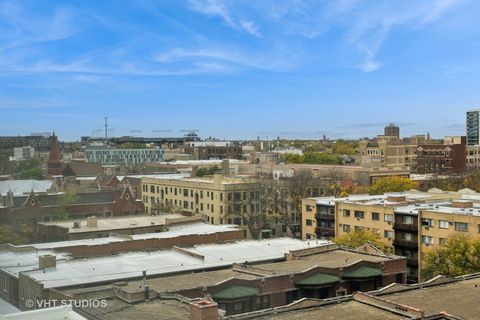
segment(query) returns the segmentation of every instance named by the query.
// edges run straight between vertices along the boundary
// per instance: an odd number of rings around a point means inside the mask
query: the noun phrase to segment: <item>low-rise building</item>
[[[186,217],[179,214],[165,214],[167,215],[143,216],[138,215],[130,216],[103,218],[98,218],[95,216],[91,216],[84,219],[69,220],[46,222],[39,222],[37,225],[37,232],[40,239],[45,242],[50,241],[58,241],[88,239],[107,237],[111,234],[116,234],[133,235],[149,233],[156,233],[166,231],[168,226],[178,224],[187,224],[201,221],[202,217],[196,216]]]
[[[359,290],[369,291],[390,285],[395,282],[403,283],[405,279],[405,258],[368,253],[352,250],[342,249],[335,245],[326,243],[319,247],[289,251],[286,260],[264,263],[256,263],[251,261],[234,264],[232,268],[185,274],[174,274],[157,278],[148,278],[112,286],[113,300],[119,299],[131,305],[142,305],[147,299],[155,303],[160,303],[169,297],[177,297],[185,301],[195,301],[209,296],[227,316],[275,307],[280,308],[300,299],[310,298],[325,299],[348,295]],[[77,299],[101,290],[94,287],[89,290],[60,290],[66,295]],[[91,315],[99,315],[90,308],[86,313],[95,312]],[[115,308],[117,303],[111,303],[111,307]],[[104,291],[109,290],[103,286]]]
[[[186,143],[185,148],[185,152],[192,154],[194,159],[197,160],[222,159],[242,159],[243,155],[242,150],[242,146],[239,142],[225,141],[196,141]]]
[[[11,192],[4,196],[0,196],[0,223],[15,224],[25,223],[29,224],[33,224],[37,222],[48,221],[68,217],[78,219],[94,215],[101,217],[106,217],[139,214],[144,212],[144,207],[141,200],[137,200],[132,190],[127,186],[120,190],[113,190],[94,192],[79,192],[71,197],[68,202],[60,201],[65,194],[61,192],[55,193],[39,194],[32,192],[26,195],[15,195]]]
[[[59,291],[63,291],[94,286],[101,286],[125,281],[140,280],[146,275],[150,278],[176,274],[197,272],[230,268],[235,263],[245,263],[249,264],[279,261],[284,261],[287,254],[293,251],[304,249],[311,249],[331,244],[327,242],[308,242],[287,238],[274,239],[255,241],[241,241],[223,244],[212,244],[192,246],[184,248],[176,247],[166,250],[142,252],[133,252],[94,258],[80,259],[59,260],[55,255],[30,255],[30,259],[39,259],[38,264],[28,260],[18,264],[11,259],[9,262],[15,262],[13,268],[10,264],[7,271],[18,274],[18,307],[22,310],[28,309],[25,303],[28,299],[39,300],[47,300],[59,296]],[[404,273],[400,266],[399,272]]]
[[[144,163],[149,162],[158,162],[163,161],[163,150],[159,148],[147,149],[130,149],[112,148],[105,146],[87,146],[85,149],[85,157],[87,162],[92,163],[100,163],[103,165],[113,165],[122,164],[128,167],[143,166]]]

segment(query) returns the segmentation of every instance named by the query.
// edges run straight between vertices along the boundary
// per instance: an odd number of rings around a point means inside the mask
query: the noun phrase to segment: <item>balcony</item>
[[[418,267],[418,259],[416,258],[407,258],[407,266],[412,267]]]
[[[394,246],[400,247],[413,248],[418,248],[418,243],[415,241],[405,240],[399,239],[395,239],[393,242]]]
[[[318,220],[325,220],[334,221],[335,219],[335,215],[331,214],[320,213],[316,213],[315,218]]]
[[[323,236],[326,237],[333,237],[335,236],[335,232],[334,228],[317,227],[316,230],[317,235]]]
[[[418,232],[418,226],[414,224],[395,223],[394,223],[393,228],[393,229],[398,230],[402,230],[414,232]]]

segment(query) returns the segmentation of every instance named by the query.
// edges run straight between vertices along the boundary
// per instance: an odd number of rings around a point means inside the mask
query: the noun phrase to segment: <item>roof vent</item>
[[[76,229],[80,228],[80,224],[81,225],[80,221],[74,221],[73,224],[73,228]]]

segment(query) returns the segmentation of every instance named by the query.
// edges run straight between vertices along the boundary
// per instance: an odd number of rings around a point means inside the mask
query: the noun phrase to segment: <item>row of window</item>
[[[441,229],[449,229],[452,225],[455,231],[465,232],[468,232],[469,227],[469,223],[459,222],[452,222],[445,220],[438,220],[438,227]],[[435,220],[433,219],[426,218],[422,218],[421,221],[422,226],[428,227],[430,228],[435,226]],[[480,234],[480,223],[478,226],[478,231]]]
[[[384,238],[393,239],[394,234],[392,230],[384,230],[383,235]],[[342,227],[343,232],[348,233],[352,231],[351,226],[348,224],[343,224]],[[364,229],[364,227],[358,226],[354,226],[354,231],[359,231]],[[379,234],[382,232],[378,229],[375,229],[375,228],[371,230],[375,233]]]
[[[354,217],[360,219],[364,219],[365,217],[365,212],[363,211],[359,211],[355,210],[354,213]],[[371,220],[378,221],[380,220],[380,216],[381,214],[377,212],[371,212]],[[384,221],[387,222],[393,222],[394,217],[393,214],[384,214]],[[343,212],[343,216],[346,217],[350,217],[351,215],[351,211],[349,210],[344,209]]]

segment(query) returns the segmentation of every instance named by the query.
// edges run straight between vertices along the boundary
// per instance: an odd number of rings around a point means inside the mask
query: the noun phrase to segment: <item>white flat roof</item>
[[[30,311],[13,313],[11,314],[5,315],[0,319],[5,320],[87,320],[87,319],[74,311],[72,307],[66,306],[60,306],[62,307],[49,308]]]
[[[166,219],[185,218],[185,216],[178,214],[164,214],[166,215],[146,216],[132,216],[109,218],[97,218],[97,227],[87,227],[87,219],[78,220],[47,222],[43,222],[40,224],[49,225],[53,225],[61,227],[68,228],[70,233],[77,233],[99,231],[115,230],[129,228],[137,228],[153,226],[159,226],[165,224]],[[80,222],[80,228],[73,228],[74,221]]]
[[[18,277],[18,273],[22,271],[26,271],[31,270],[38,269],[38,257],[42,255],[55,254],[57,258],[57,261],[67,259],[68,255],[61,253],[56,253],[51,250],[42,250],[40,251],[32,247],[24,247],[20,250],[16,250],[13,248],[5,248],[5,247],[0,250],[0,269],[5,272],[15,277]]]
[[[19,195],[29,193],[33,190],[35,193],[42,192],[47,192],[51,187],[54,181],[50,180],[8,180],[4,181],[0,181],[0,195],[6,195],[10,189],[15,195]]]
[[[165,250],[150,252],[137,252],[98,258],[84,259],[76,259],[68,261],[57,261],[56,267],[43,270],[35,270],[24,273],[36,281],[43,284],[45,288],[67,287],[76,285],[115,281],[142,276],[142,271],[146,270],[148,275],[158,275],[199,270],[218,267],[228,267],[234,263],[267,261],[283,258],[285,254],[292,250],[297,250],[326,245],[332,243],[327,241],[304,241],[288,238],[278,238],[274,239],[237,241],[236,243],[200,245],[184,249],[188,253],[184,253],[174,250]],[[195,254],[204,255],[204,259],[197,258]]]

